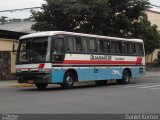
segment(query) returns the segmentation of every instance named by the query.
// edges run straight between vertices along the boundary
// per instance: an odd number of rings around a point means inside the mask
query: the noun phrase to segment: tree
[[[139,38],[144,39],[145,44],[146,48],[146,52],[149,53],[155,49],[155,47],[159,47],[159,35],[157,31],[156,26],[151,26],[150,22],[148,20],[145,11],[149,8],[149,4],[150,6],[149,0],[46,0],[46,4],[42,4],[42,11],[32,11],[32,17],[34,22],[35,22],[32,27],[33,30],[40,31],[57,30],[70,31],[87,33],[103,35],[112,36],[124,37],[129,38]]]
[[[151,25],[151,24],[148,20],[147,16],[145,14],[142,19],[141,18],[140,22],[134,24],[135,26],[135,30],[133,32],[133,36],[135,36],[137,38],[143,39],[144,41],[146,52],[148,54],[152,53],[155,49],[160,47],[160,35],[157,30],[157,26],[155,25]]]
[[[9,17],[4,16],[1,16],[0,20],[0,24],[4,24],[9,21],[5,20]]]

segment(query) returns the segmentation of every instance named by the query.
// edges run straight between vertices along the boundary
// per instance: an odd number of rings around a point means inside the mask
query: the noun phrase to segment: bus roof
[[[21,37],[20,38],[20,39],[24,39],[38,37],[44,37],[58,35],[74,35],[88,37],[98,38],[107,39],[119,40],[128,41],[143,42],[143,40],[139,39],[132,39],[122,38],[116,37],[104,36],[89,34],[79,33],[73,32],[59,31],[48,31],[44,32],[39,32],[26,35],[25,35]]]

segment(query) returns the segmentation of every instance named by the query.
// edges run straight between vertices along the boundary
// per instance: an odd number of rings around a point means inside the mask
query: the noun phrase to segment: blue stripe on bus
[[[51,77],[52,75],[51,79],[52,83],[62,83],[63,81],[64,73],[65,75],[65,70],[63,69],[54,69],[53,68],[52,73]]]
[[[78,75],[78,81],[89,81],[102,80],[106,80],[121,79],[122,77],[123,72],[125,68],[118,68],[115,67],[111,68],[97,68],[99,69],[93,68],[79,69],[75,69]],[[66,70],[64,69],[53,69],[52,72],[52,83],[61,83],[63,82],[63,78]],[[142,72],[144,73],[140,73],[140,71],[138,67],[134,67],[130,69],[132,74],[132,78],[139,78],[144,77],[145,71],[145,67],[141,67],[143,68]]]

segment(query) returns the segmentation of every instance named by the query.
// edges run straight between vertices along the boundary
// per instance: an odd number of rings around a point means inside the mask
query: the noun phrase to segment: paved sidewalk
[[[146,73],[145,77],[160,77],[160,71],[146,71]]]
[[[5,86],[14,87],[18,87],[16,88],[21,87],[33,87],[35,85],[33,84],[28,84],[26,83],[20,84],[15,80],[9,80],[5,81],[0,81],[0,87],[7,87]]]
[[[12,85],[16,85],[17,83],[17,81],[15,80],[9,80],[3,81],[5,80],[1,81],[0,82],[0,87],[11,86]]]

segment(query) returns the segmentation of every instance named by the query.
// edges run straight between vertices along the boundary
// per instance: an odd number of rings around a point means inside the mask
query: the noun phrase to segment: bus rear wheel
[[[46,83],[36,83],[35,85],[39,90],[43,90],[49,85]]]
[[[69,72],[66,72],[64,76],[63,83],[61,85],[62,88],[65,89],[69,89],[73,88],[74,82],[74,77],[73,73],[72,73],[68,71]]]
[[[117,82],[119,84],[129,84],[130,82],[131,76],[128,70],[124,70],[123,72],[122,79],[118,79]]]

